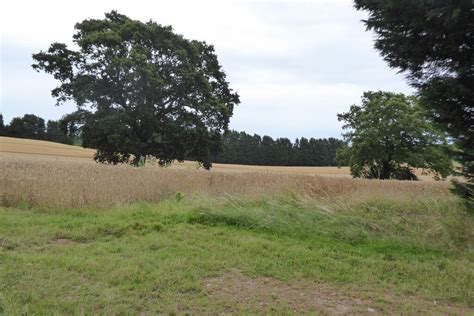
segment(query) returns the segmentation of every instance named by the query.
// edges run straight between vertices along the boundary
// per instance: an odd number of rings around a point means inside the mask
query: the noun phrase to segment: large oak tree
[[[98,149],[94,159],[101,162],[116,163],[131,162],[136,165],[148,156],[157,157],[162,165],[189,157],[194,158],[207,168],[211,166],[211,157],[221,149],[221,132],[226,130],[235,105],[239,103],[239,96],[229,88],[226,76],[218,62],[213,46],[200,41],[188,40],[173,32],[171,26],[163,26],[151,21],[144,23],[113,11],[104,15],[106,19],[89,19],[76,24],[73,40],[78,49],[72,49],[61,43],[53,43],[47,51],[34,54],[34,69],[52,74],[61,84],[51,92],[60,104],[67,100],[73,100],[82,112],[83,125],[82,130],[83,146]]]
[[[344,122],[343,128],[348,131],[343,135],[349,146],[339,149],[337,156],[339,164],[350,164],[351,174],[355,177],[386,179],[413,180],[417,178],[414,172],[413,168],[421,168],[430,173],[434,173],[436,177],[444,178],[451,173],[451,160],[446,153],[448,149],[444,135],[434,127],[425,117],[417,98],[388,92],[364,92],[361,105],[352,105],[349,112],[338,114],[338,119]]]

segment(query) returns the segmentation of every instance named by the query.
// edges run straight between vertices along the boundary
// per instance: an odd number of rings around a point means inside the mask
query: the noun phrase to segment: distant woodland
[[[321,139],[299,137],[293,142],[286,138],[280,138],[274,139],[269,136],[252,135],[242,132],[231,130],[222,135],[223,144],[222,151],[213,157],[213,162],[222,163],[253,165],[284,166],[335,166],[336,151],[346,144],[343,141],[335,138]],[[64,118],[57,121],[50,120],[45,123],[44,119],[32,114],[27,114],[22,117],[15,117],[9,125],[4,125],[2,116],[0,113],[0,136],[6,136],[50,141],[68,144],[81,144],[81,135],[80,128]],[[186,158],[192,160],[191,156]]]
[[[214,158],[214,162],[219,163],[230,163],[235,164],[258,165],[299,166],[332,166],[336,165],[335,156],[338,149],[346,144],[341,140],[333,138],[324,139],[306,138],[302,137],[296,139],[293,144],[288,138],[278,138],[274,140],[271,136],[250,135],[244,132],[230,131],[223,135],[223,151]]]

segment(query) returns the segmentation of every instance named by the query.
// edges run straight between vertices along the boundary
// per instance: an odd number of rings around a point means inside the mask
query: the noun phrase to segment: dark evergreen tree
[[[7,136],[6,133],[5,125],[4,124],[3,116],[0,112],[0,136]]]
[[[389,64],[407,74],[410,81],[418,90],[424,105],[433,121],[442,126],[456,141],[458,150],[455,157],[462,163],[463,169],[462,174],[469,181],[465,184],[458,183],[459,192],[474,206],[474,69],[474,12],[472,0],[427,0],[423,1],[403,0],[355,0],[355,8],[369,12],[368,19],[364,21],[368,29],[376,33],[375,47]]]
[[[294,144],[287,138],[278,138],[275,140],[269,136],[250,135],[244,132],[229,131],[223,135],[223,151],[214,158],[213,162],[253,165],[295,166],[335,166],[336,162],[335,158],[337,149],[345,146],[345,142],[333,138],[329,139],[305,139],[307,138],[296,139]]]
[[[275,148],[276,156],[274,157],[274,161],[275,165],[283,166],[287,166],[291,165],[294,159],[293,148],[293,146],[291,142],[288,138],[278,138],[275,142]]]
[[[275,165],[276,163],[277,157],[276,159],[277,154],[275,151],[274,141],[271,137],[267,136],[263,136],[261,143],[261,150],[260,148],[261,156],[261,162],[258,164],[265,165]]]

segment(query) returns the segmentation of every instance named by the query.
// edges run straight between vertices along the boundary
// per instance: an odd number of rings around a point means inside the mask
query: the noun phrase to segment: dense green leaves
[[[343,128],[349,130],[344,134],[345,140],[351,145],[338,151],[337,157],[339,164],[350,164],[351,174],[355,177],[411,180],[416,178],[413,172],[412,168],[422,168],[429,172],[433,172],[435,176],[445,178],[451,171],[451,161],[447,155],[447,145],[442,133],[436,130],[429,121],[425,119],[423,111],[415,97],[408,97],[402,94],[397,94],[386,92],[365,92],[362,98],[362,106],[352,105],[349,112],[338,115],[338,119],[344,122]]]
[[[49,141],[62,143],[67,144],[73,144],[74,140],[73,138],[68,136],[63,123],[61,120],[57,121],[52,120],[48,120],[46,130],[46,135],[45,139]]]
[[[443,127],[456,141],[458,149],[455,157],[463,164],[462,175],[469,181],[461,191],[474,204],[474,88],[474,13],[472,0],[427,0],[423,1],[401,0],[355,0],[355,8],[368,11],[369,15],[365,23],[368,29],[376,33],[375,47],[389,64],[407,74],[411,82],[418,90],[427,111],[433,121]]]
[[[13,118],[9,125],[5,126],[5,136],[16,137],[20,138],[41,139],[45,139],[45,120],[33,114],[26,114],[22,117],[17,117]]]
[[[213,47],[203,42],[188,40],[174,33],[171,27],[162,26],[154,22],[142,23],[112,11],[103,20],[89,19],[75,25],[76,33],[73,37],[75,43],[79,48],[78,52],[70,50],[63,44],[53,43],[48,51],[32,55],[35,61],[33,68],[50,73],[62,84],[51,92],[61,102],[71,99],[76,102],[80,110],[86,113],[83,117],[83,145],[97,149],[96,160],[111,163],[132,162],[136,164],[147,156],[156,156],[163,165],[175,159],[181,160],[185,157],[192,157],[209,169],[211,156],[220,150],[220,133],[226,130],[235,105],[239,103],[239,96],[228,87],[225,74],[220,67]]]
[[[230,131],[223,135],[223,151],[214,158],[214,162],[253,165],[295,166],[331,166],[336,165],[335,157],[337,149],[344,147],[344,142],[334,138],[325,139],[303,138],[298,139],[293,143],[287,138],[278,138],[275,140],[269,136],[251,135],[244,132]]]
[[[80,134],[73,135],[68,133],[67,127],[68,121],[67,115],[58,121],[50,120],[49,119],[46,125],[44,119],[33,114],[26,114],[22,117],[17,117],[13,118],[9,125],[3,125],[3,117],[0,113],[0,136],[44,140],[68,144],[72,144]]]
[[[0,136],[4,136],[5,132],[6,133],[3,117],[3,116],[0,112]]]

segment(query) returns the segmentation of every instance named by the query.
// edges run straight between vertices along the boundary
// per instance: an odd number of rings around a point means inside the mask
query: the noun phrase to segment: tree
[[[417,179],[412,168],[421,168],[434,173],[436,177],[444,178],[450,174],[452,164],[450,158],[445,153],[447,145],[442,133],[436,130],[433,126],[425,117],[417,98],[388,92],[365,92],[362,98],[362,106],[352,105],[349,112],[338,114],[338,121],[344,121],[343,129],[349,130],[343,135],[349,146],[338,150],[337,159],[340,164],[349,163],[353,177],[385,179]]]
[[[83,144],[82,137],[82,131],[87,118],[90,113],[89,111],[81,109],[73,112],[65,115],[59,120],[59,127],[64,134],[68,137],[73,144]]]
[[[474,13],[471,0],[427,0],[423,1],[399,0],[376,1],[372,0],[355,0],[355,8],[369,12],[368,19],[364,21],[368,30],[373,30],[376,34],[375,47],[382,55],[389,65],[407,74],[412,85],[416,87],[427,111],[433,121],[443,127],[456,140],[458,150],[455,157],[463,164],[462,175],[469,180],[466,184],[458,183],[458,188],[466,198],[470,199],[470,203],[474,207],[474,109],[473,105],[474,95],[473,39],[474,29]]]
[[[275,142],[276,157],[275,158],[275,165],[284,166],[286,166],[291,165],[293,153],[293,146],[291,142],[288,138],[278,138]]]
[[[13,118],[9,125],[5,128],[7,132],[8,136],[22,138],[37,139],[41,140],[45,139],[45,123],[44,119],[33,114],[26,114],[22,117],[17,117]]]
[[[297,143],[298,143],[298,147],[294,149],[296,149],[296,158],[295,165],[300,166],[302,166],[310,164],[311,159],[313,156],[313,151],[310,144],[309,140],[307,138],[301,137]]]
[[[174,33],[170,26],[163,26],[151,21],[143,23],[113,11],[105,14],[105,19],[89,19],[76,24],[73,39],[79,50],[70,50],[65,44],[53,43],[47,51],[34,54],[34,69],[52,74],[61,84],[51,92],[59,104],[70,99],[77,103],[79,110],[87,111],[82,128],[83,146],[97,149],[95,160],[114,164],[131,162],[136,165],[147,156],[155,156],[162,165],[189,157],[196,159],[206,168],[211,168],[210,157],[221,149],[221,132],[226,130],[235,105],[239,104],[239,96],[229,88],[226,76],[218,62],[213,46],[200,41],[188,40]]]
[[[73,144],[73,138],[69,137],[64,129],[62,124],[61,121],[48,120],[46,130],[45,140],[67,144]]]
[[[275,165],[275,161],[278,155],[278,154],[275,150],[275,142],[272,137],[266,135],[264,136],[263,136],[260,144],[261,148],[260,150],[261,154],[261,162],[258,164],[265,165]]]
[[[0,112],[0,136],[5,136],[6,134],[5,126],[4,123],[3,116]]]

